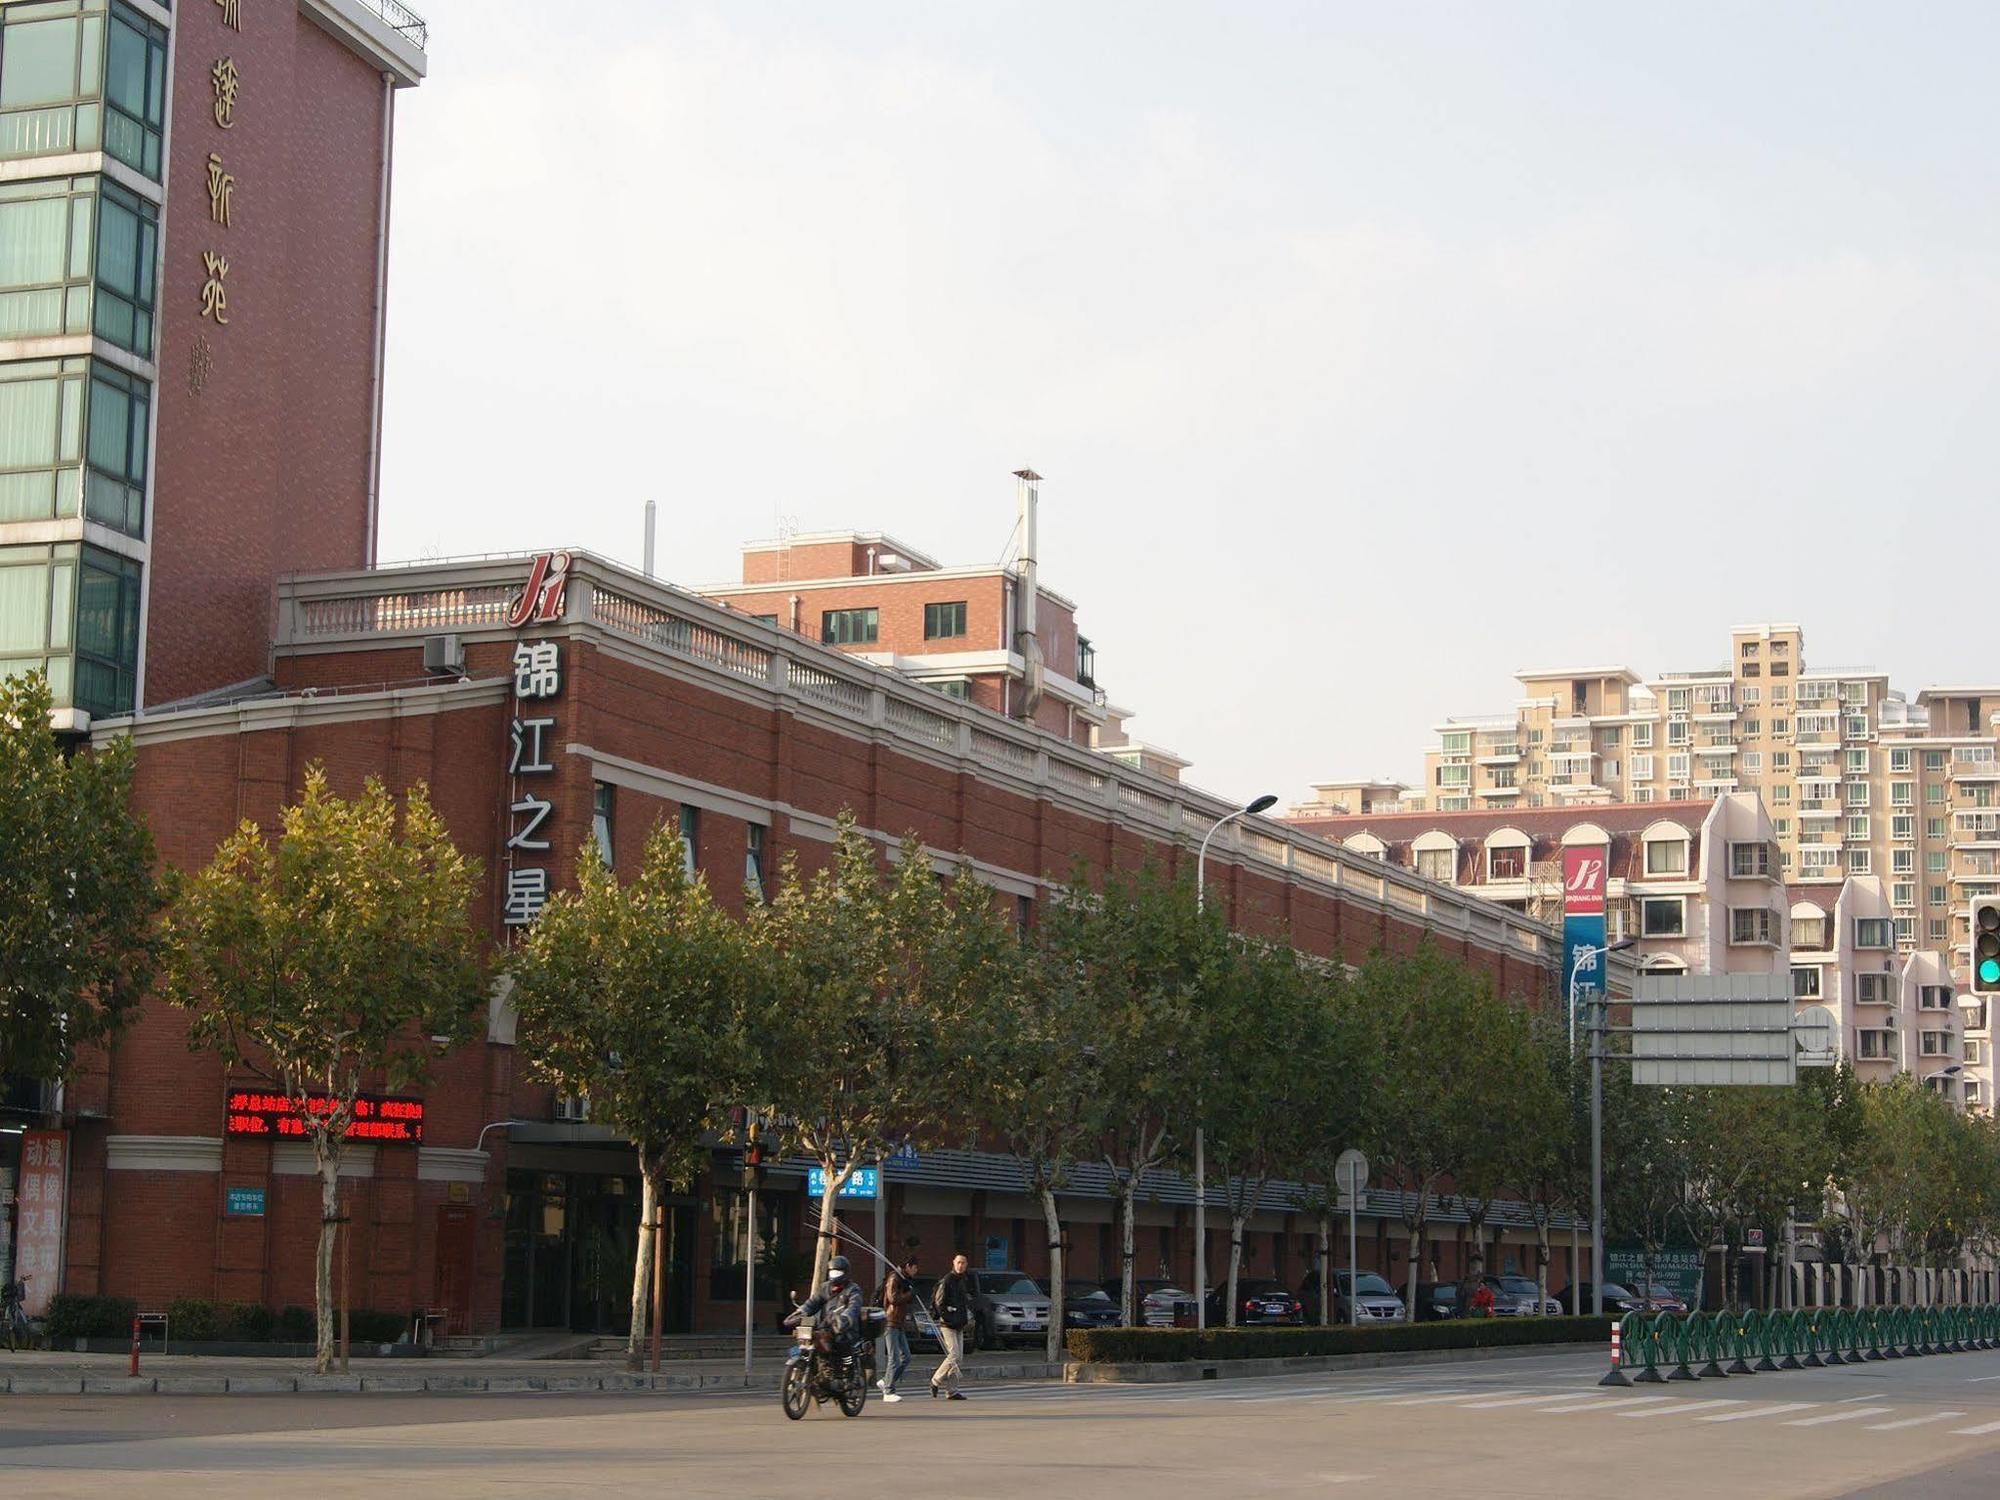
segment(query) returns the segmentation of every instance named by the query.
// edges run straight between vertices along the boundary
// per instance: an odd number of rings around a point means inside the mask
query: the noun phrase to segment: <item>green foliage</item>
[[[256,1072],[293,1100],[303,1116],[321,1180],[322,1219],[315,1265],[319,1373],[330,1367],[333,1349],[331,1263],[338,1218],[338,1168],[357,1093],[372,1080],[396,1090],[421,1081],[436,1049],[470,1036],[482,1008],[481,941],[468,917],[479,865],[457,852],[423,785],[412,787],[401,808],[381,783],[371,779],[353,801],[332,794],[322,769],[307,770],[302,800],[285,808],[275,843],[249,821],[223,842],[211,864],[184,884],[166,921],[161,993],[190,1014],[189,1046],[216,1051],[228,1065]],[[307,1111],[305,1101],[316,1091],[328,1096],[329,1108]]]
[[[130,1298],[62,1293],[51,1298],[46,1315],[46,1329],[52,1339],[87,1338],[127,1338],[137,1311],[137,1303]]]
[[[914,836],[903,841],[894,870],[884,873],[874,845],[845,813],[838,822],[830,863],[809,878],[788,858],[774,900],[750,913],[754,959],[770,977],[752,1026],[760,1044],[760,1071],[751,1096],[776,1123],[782,1142],[816,1159],[827,1175],[814,1284],[823,1278],[836,1193],[854,1171],[904,1144],[970,1133],[966,1104],[979,1060],[975,1019],[995,998],[1000,970],[988,959],[1013,938],[987,891],[965,872],[947,888],[934,874],[930,857]]]
[[[432,1038],[456,1041],[467,1036],[481,1005],[480,943],[467,917],[479,865],[456,851],[422,784],[410,789],[399,819],[395,799],[374,779],[352,802],[331,794],[323,770],[308,769],[302,800],[284,809],[276,842],[247,821],[221,845],[211,865],[187,881],[167,919],[162,994],[191,1013],[190,1046],[217,1051],[229,1065],[249,1067],[301,1102],[312,1089],[330,1093],[342,1107],[308,1119],[313,1132],[337,1142],[365,1077],[378,1076],[392,1090],[420,1081],[435,1050]]]
[[[575,890],[558,893],[514,950],[509,966],[522,1051],[532,1075],[568,1093],[589,1097],[593,1119],[629,1138],[654,1185],[688,1179],[706,1157],[703,1138],[746,1093],[752,1046],[747,1027],[762,981],[743,928],[714,905],[703,879],[687,877],[679,834],[664,825],[648,837],[638,877],[622,888],[589,844],[579,860]]]
[[[279,1311],[276,1324],[276,1336],[278,1341],[295,1343],[312,1342],[315,1332],[315,1310],[294,1305],[288,1305]]]
[[[1081,870],[1046,912],[1040,932],[1043,982],[1055,988],[1051,1003],[1073,1009],[1072,1024],[1089,1047],[1093,1084],[1081,1120],[1122,1190],[1121,1231],[1125,1317],[1132,1317],[1134,1197],[1144,1172],[1174,1161],[1181,1146],[1192,1139],[1194,1115],[1206,1065],[1201,1049],[1200,1004],[1229,950],[1222,922],[1203,913],[1191,880],[1173,880],[1151,865],[1134,874],[1108,872],[1100,889],[1092,889]]]
[[[1132,1328],[1072,1330],[1066,1339],[1070,1355],[1082,1361],[1112,1363],[1271,1359],[1443,1349],[1606,1342],[1613,1319],[1588,1317],[1466,1319],[1379,1327],[1194,1329],[1154,1329]]]
[[[1493,1065],[1488,1046],[1497,1039],[1511,1045],[1519,1023],[1516,1008],[1496,996],[1490,983],[1426,944],[1413,958],[1377,956],[1364,965],[1355,981],[1355,1002],[1370,1027],[1370,1052],[1380,1069],[1367,1117],[1373,1156],[1391,1182],[1406,1194],[1403,1220],[1414,1244],[1422,1241],[1432,1198],[1454,1174],[1492,1161],[1491,1120],[1509,1112],[1508,1093],[1518,1076]],[[1411,1257],[1406,1302],[1414,1303],[1414,1285],[1423,1278],[1418,1258]]]
[[[155,877],[153,840],[128,806],[135,759],[127,739],[96,752],[67,755],[49,727],[51,700],[45,679],[37,673],[0,680],[0,849],[6,850],[6,901],[0,904],[0,1075],[58,1079],[72,1073],[79,1048],[104,1043],[123,1027],[150,986],[156,956],[155,921],[165,899]]]

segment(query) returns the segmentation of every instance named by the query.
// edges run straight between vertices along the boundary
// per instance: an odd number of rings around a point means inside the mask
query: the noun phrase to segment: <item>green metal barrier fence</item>
[[[2000,1304],[1912,1307],[1826,1308],[1763,1312],[1753,1309],[1726,1309],[1706,1314],[1627,1313],[1613,1329],[1613,1363],[1603,1385],[1651,1384],[1983,1350],[2000,1347]]]

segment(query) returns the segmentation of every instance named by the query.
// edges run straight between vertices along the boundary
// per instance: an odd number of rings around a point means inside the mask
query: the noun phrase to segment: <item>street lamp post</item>
[[[1198,1122],[1195,1139],[1195,1285],[1197,1330],[1205,1330],[1206,1321],[1205,1131]],[[1205,911],[1205,860],[1208,844],[1222,827],[1234,821],[1266,811],[1277,802],[1275,795],[1265,794],[1216,820],[1198,846],[1196,895],[1198,914]]]
[[[1593,1316],[1603,1316],[1602,1115],[1602,1096],[1604,1020],[1608,986],[1599,986],[1594,993],[1593,1018],[1589,1033],[1591,1067],[1592,1257],[1592,1292]],[[1636,939],[1629,938],[1606,945],[1579,949],[1572,965],[1569,992],[1573,1044],[1577,979],[1586,960],[1634,947]]]

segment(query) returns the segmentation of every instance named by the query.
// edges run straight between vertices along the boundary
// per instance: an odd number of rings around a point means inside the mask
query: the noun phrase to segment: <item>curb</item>
[[[1062,1378],[1073,1384],[1171,1384],[1195,1381],[1265,1377],[1293,1373],[1334,1372],[1413,1367],[1568,1354],[1599,1350],[1599,1341],[1452,1349],[1397,1351],[1360,1354],[1148,1363],[1076,1363],[1068,1366]]]
[[[98,1395],[229,1396],[311,1394],[491,1394],[514,1393],[588,1394],[683,1393],[714,1390],[776,1390],[780,1369],[774,1365],[749,1377],[711,1373],[548,1373],[469,1374],[225,1375],[177,1374],[155,1376],[0,1374],[0,1395]],[[1063,1379],[1064,1368],[1037,1362],[979,1364],[964,1371],[968,1383]]]

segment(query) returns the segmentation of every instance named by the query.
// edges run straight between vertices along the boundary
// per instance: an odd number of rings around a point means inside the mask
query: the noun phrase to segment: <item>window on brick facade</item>
[[[878,640],[879,610],[873,607],[823,611],[821,642],[828,644],[872,644]]]
[[[592,816],[593,837],[600,857],[607,868],[615,868],[613,825],[615,790],[610,783],[598,781],[593,783]]]
[[[762,824],[750,823],[746,828],[745,885],[760,900],[765,896],[765,851],[766,829]]]
[[[688,879],[693,879],[699,866],[700,822],[700,808],[684,803],[679,806],[678,829],[683,846],[683,869]]]
[[[1640,903],[1641,935],[1648,938],[1685,936],[1685,898],[1669,898],[1643,898]]]
[[[928,603],[924,606],[924,638],[930,640],[963,637],[966,633],[967,601]]]

